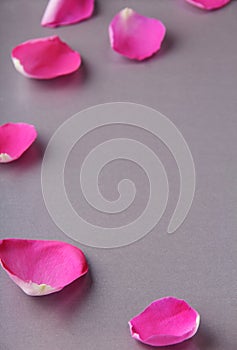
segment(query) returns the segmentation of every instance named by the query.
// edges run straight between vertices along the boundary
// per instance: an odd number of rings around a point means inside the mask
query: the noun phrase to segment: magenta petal
[[[231,0],[186,0],[186,1],[195,6],[206,10],[212,10],[217,9],[223,7],[228,4]]]
[[[19,158],[31,145],[35,140],[37,136],[37,133],[34,126],[29,124],[21,123],[8,123],[0,126],[0,163],[7,163],[15,160]]]
[[[67,243],[56,241],[33,240],[19,239],[5,239],[0,241],[0,263],[13,281],[27,294],[33,296],[39,296],[53,293],[62,289],[73,281],[87,273],[88,267],[85,256],[80,249]]]
[[[38,79],[51,79],[60,76],[69,74],[77,70],[81,64],[81,58],[79,53],[73,50],[57,36],[52,36],[43,38],[33,39],[20,44],[12,50],[12,59],[15,67],[19,72],[28,77]]]
[[[192,337],[197,331],[200,321],[200,317],[197,311],[192,308],[183,300],[177,299],[173,297],[164,297],[166,298],[159,299],[150,304],[144,311],[129,321],[130,330],[132,337],[146,344],[154,346],[165,346],[179,343]]]
[[[109,32],[111,47],[118,53],[131,59],[143,60],[151,56],[159,50],[166,33],[166,29],[162,22],[156,19],[143,16],[128,8],[125,8],[116,15],[112,20],[109,27]]]
[[[94,0],[49,0],[49,1],[42,19],[41,24],[43,26],[50,27],[54,27],[64,25],[72,24],[78,22],[88,18],[92,15],[94,8]]]

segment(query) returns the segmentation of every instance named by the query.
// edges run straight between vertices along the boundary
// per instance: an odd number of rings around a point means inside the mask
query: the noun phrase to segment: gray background
[[[41,298],[29,298],[8,278],[4,271],[0,271],[0,350],[26,349],[75,350],[115,349],[134,350],[149,348],[130,338],[127,321],[154,299],[169,295],[184,298],[201,313],[201,326],[199,332],[192,340],[170,348],[180,350],[233,350],[237,349],[236,328],[237,321],[236,298],[236,198],[237,179],[236,144],[236,128],[237,48],[236,43],[237,23],[236,19],[237,1],[218,11],[207,13],[194,8],[180,0],[97,1],[96,13],[93,18],[80,24],[56,29],[41,28],[39,23],[47,1],[1,0],[0,7],[1,56],[0,63],[1,92],[0,97],[1,123],[23,121],[35,124],[39,133],[39,138],[32,148],[17,162],[0,167],[0,200],[1,238],[10,237],[63,240],[74,244],[83,249],[90,263],[90,273],[59,293]],[[48,141],[58,127],[71,116],[86,107],[110,101],[129,101],[143,104],[157,109],[171,119],[183,134],[192,152],[196,166],[197,182],[195,198],[190,212],[184,223],[174,235],[167,235],[166,228],[177,200],[178,188],[178,174],[176,165],[166,148],[159,141],[137,129],[102,130],[84,140],[83,150],[95,143],[122,132],[154,147],[165,165],[169,178],[171,189],[168,207],[158,226],[143,239],[129,246],[110,250],[90,248],[73,241],[57,228],[49,216],[43,201],[40,180],[42,156]],[[56,34],[81,53],[84,65],[77,73],[50,81],[37,81],[26,79],[15,71],[10,60],[10,50],[19,43],[34,37]],[[110,49],[107,32],[107,27],[113,15],[127,5],[141,13],[161,19],[168,28],[167,36],[161,51],[154,58],[142,63],[131,62],[119,56]],[[124,161],[120,164],[113,164],[101,176],[102,191],[109,198],[113,198],[117,178],[129,173],[144,194],[137,197],[135,209],[128,214],[133,218],[139,214],[147,196],[147,180],[135,166]],[[80,161],[77,145],[70,156],[66,173],[66,182],[71,199],[80,211],[79,170],[78,165]],[[117,225],[116,219],[94,217],[100,224]],[[84,215],[93,218],[84,206]],[[129,216],[122,217],[123,223],[129,222]]]

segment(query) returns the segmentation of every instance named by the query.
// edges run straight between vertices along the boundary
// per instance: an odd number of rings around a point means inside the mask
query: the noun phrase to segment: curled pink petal
[[[12,59],[15,67],[19,72],[28,77],[38,79],[51,79],[60,76],[69,74],[77,70],[81,64],[81,58],[79,53],[73,50],[57,36],[52,36],[43,38],[33,39],[20,44],[12,50]]]
[[[71,24],[79,22],[92,16],[94,9],[94,0],[49,0],[49,1],[42,19],[41,25],[47,27],[54,27]]]
[[[166,33],[166,29],[162,22],[156,19],[143,16],[137,13],[133,10],[129,8],[125,8],[116,15],[112,20],[109,26],[109,34],[111,46],[118,53],[131,59],[143,60],[151,56],[159,50]]]
[[[223,7],[228,4],[231,0],[185,0],[188,2],[193,5],[202,9],[208,10],[212,10],[217,9]]]
[[[0,241],[0,264],[14,282],[27,294],[33,296],[39,296],[53,293],[62,289],[73,281],[87,273],[88,267],[85,256],[80,249],[67,243],[56,241],[33,240],[19,239],[5,239]]]
[[[8,123],[0,126],[0,163],[5,163],[13,161],[19,158],[31,145],[35,140],[37,136],[37,133],[34,126],[29,124],[23,123]]]
[[[154,346],[165,346],[179,343],[192,337],[197,331],[200,321],[200,317],[197,311],[195,310],[183,300],[177,299],[173,297],[164,297],[166,298],[159,299],[150,304],[144,311],[129,321],[130,330],[132,337],[146,344]]]

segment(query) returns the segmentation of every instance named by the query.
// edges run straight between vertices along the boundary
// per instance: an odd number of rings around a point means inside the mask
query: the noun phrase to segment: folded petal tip
[[[50,0],[47,6],[41,21],[41,25],[45,27],[49,27],[53,28],[55,27],[73,24],[82,21],[91,17],[93,13],[94,9],[94,0]]]

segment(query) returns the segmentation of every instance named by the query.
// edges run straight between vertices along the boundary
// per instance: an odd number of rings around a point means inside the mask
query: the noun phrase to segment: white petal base
[[[0,153],[0,163],[7,163],[12,161],[12,158],[6,153]]]
[[[49,294],[53,293],[58,290],[57,289],[50,286],[51,285],[44,284],[40,284],[40,285],[33,282],[29,282],[29,283],[22,282],[20,286],[20,284],[18,284],[23,291],[28,295],[33,296],[40,296]]]
[[[26,73],[24,69],[22,64],[21,64],[20,60],[14,57],[12,57],[12,60],[16,70],[22,74],[27,77],[32,77]]]
[[[63,288],[56,288],[46,284],[38,284],[31,281],[27,282],[22,280],[16,276],[6,271],[11,279],[28,295],[31,296],[41,296],[50,294],[58,291],[62,289]]]

